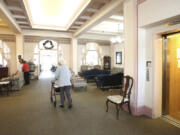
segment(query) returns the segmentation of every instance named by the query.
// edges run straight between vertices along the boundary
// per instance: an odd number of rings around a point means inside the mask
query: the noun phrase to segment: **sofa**
[[[83,71],[83,75],[84,77],[87,81],[88,82],[91,80],[95,80],[95,77],[98,75],[102,75],[106,74],[106,75],[110,74],[110,71],[108,70],[104,70],[94,69],[90,69],[92,70],[87,70]]]
[[[122,72],[123,73],[124,72],[124,68],[117,67],[113,67],[111,70],[111,74],[118,73],[118,72]]]
[[[115,88],[121,88],[123,83],[123,73],[121,72],[116,73],[107,75],[100,75],[96,76],[95,80],[96,80],[97,87],[102,89],[109,88],[107,89],[112,88],[110,89]]]

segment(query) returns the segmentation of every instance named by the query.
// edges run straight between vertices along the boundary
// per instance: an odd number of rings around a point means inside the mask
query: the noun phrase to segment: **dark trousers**
[[[29,72],[24,72],[24,76],[25,84],[30,84]]]
[[[61,104],[64,105],[64,101],[65,97],[64,93],[65,93],[68,100],[69,105],[72,105],[72,101],[70,91],[70,86],[63,86],[65,87],[60,87],[61,92],[60,90],[61,94],[60,93],[61,98]]]

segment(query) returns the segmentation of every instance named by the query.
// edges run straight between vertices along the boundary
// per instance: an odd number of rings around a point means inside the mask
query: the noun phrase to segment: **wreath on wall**
[[[46,40],[43,44],[44,48],[47,49],[52,49],[54,46],[52,41],[50,40]],[[48,45],[48,43],[49,43],[49,44]]]

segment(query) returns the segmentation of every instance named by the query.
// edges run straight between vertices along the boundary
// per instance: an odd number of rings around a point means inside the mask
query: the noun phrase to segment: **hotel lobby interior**
[[[58,134],[69,135],[109,135],[107,134],[118,135],[122,134],[129,135],[180,135],[180,74],[180,13],[180,0],[69,0],[0,0],[0,135],[54,135]],[[71,70],[71,94],[73,107],[69,110],[66,97],[65,99],[65,108],[60,108],[60,93],[56,91],[56,87],[52,84],[59,61],[61,61]],[[29,70],[30,84],[25,86],[22,66],[19,61],[22,57],[29,65]]]

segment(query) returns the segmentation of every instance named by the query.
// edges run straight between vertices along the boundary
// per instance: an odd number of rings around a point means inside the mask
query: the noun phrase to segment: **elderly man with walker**
[[[64,108],[65,104],[64,106],[65,95],[65,93],[69,104],[68,108],[70,108],[68,109],[72,108],[72,100],[70,91],[71,83],[71,73],[68,67],[64,64],[63,65],[63,61],[59,61],[58,64],[58,66],[55,73],[55,85],[59,87],[60,89],[60,94],[61,102],[60,107],[63,108]]]

